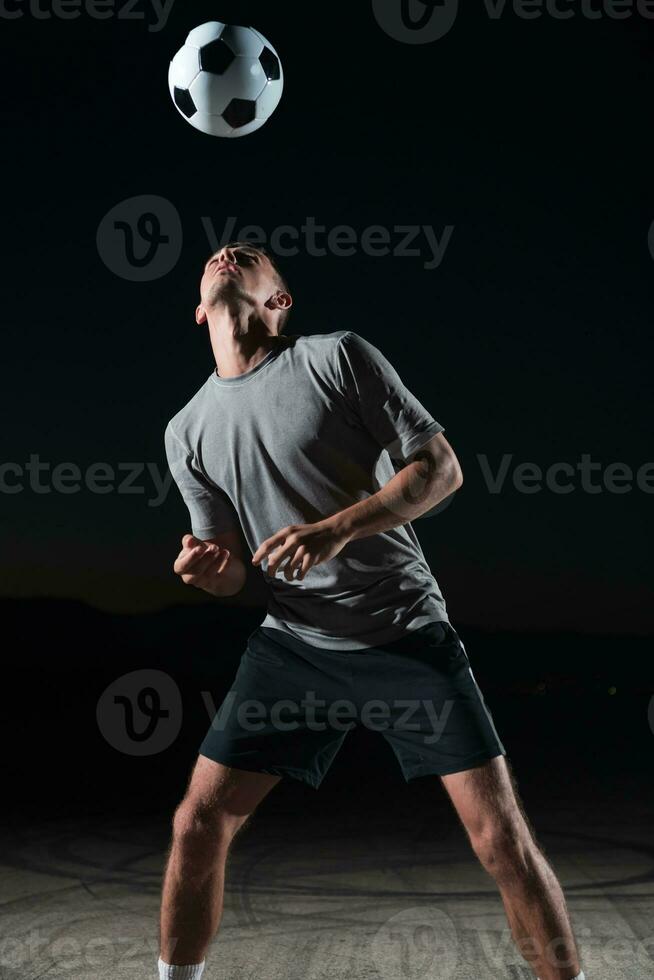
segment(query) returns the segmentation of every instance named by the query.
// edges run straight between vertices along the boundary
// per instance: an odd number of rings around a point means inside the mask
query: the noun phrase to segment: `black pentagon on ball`
[[[276,55],[268,48],[264,46],[264,49],[259,57],[259,60],[268,80],[270,81],[279,79],[281,74],[280,62]]]
[[[235,59],[235,55],[223,40],[220,38],[207,44],[200,49],[200,63],[202,70],[217,74],[223,74]]]
[[[185,117],[190,118],[195,114],[197,110],[190,92],[186,89],[175,87],[174,90],[174,102]]]
[[[255,119],[256,111],[256,103],[253,101],[233,98],[222,114],[226,122],[233,128],[238,128],[251,122]]]

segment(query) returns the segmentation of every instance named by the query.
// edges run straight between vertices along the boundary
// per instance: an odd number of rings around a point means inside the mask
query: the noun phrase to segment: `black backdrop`
[[[647,716],[653,623],[651,548],[651,283],[654,204],[650,190],[653,21],[635,9],[624,20],[609,16],[609,4],[571,5],[572,18],[526,18],[507,5],[500,17],[480,2],[460,10],[451,31],[431,44],[403,44],[382,29],[369,2],[303,8],[297,4],[177,2],[161,25],[149,4],[134,5],[142,19],[47,16],[47,1],[6,0],[0,17],[3,131],[3,604],[10,735],[19,727],[27,757],[53,745],[63,763],[46,775],[65,800],[86,755],[112,763],[128,786],[126,762],[99,735],[95,719],[96,701],[110,680],[129,670],[163,665],[195,691],[212,682],[220,692],[239,656],[244,637],[263,617],[263,584],[254,575],[243,607],[208,602],[183,587],[171,573],[187,511],[174,486],[160,500],[150,473],[165,475],[163,428],[214,367],[206,332],[193,321],[201,262],[230,218],[236,226],[260,225],[268,236],[283,223],[299,229],[311,219],[328,230],[347,224],[358,241],[354,255],[308,255],[305,236],[296,255],[281,258],[296,298],[289,333],[353,329],[377,344],[444,428],[463,464],[466,483],[449,508],[415,524],[426,555],[505,726],[566,745],[572,734],[587,766],[600,736],[616,762],[648,757],[652,736]],[[259,132],[243,139],[213,139],[196,132],[174,110],[167,91],[167,64],[190,28],[212,18],[261,29],[280,52],[285,68],[285,94],[271,120]],[[136,282],[112,268],[101,239],[101,219],[124,201],[152,194],[169,202],[180,254],[165,275]],[[360,245],[364,230],[378,224],[399,244],[399,226],[427,227],[450,239],[438,266],[422,231],[411,245],[420,255],[374,255]],[[184,769],[204,722],[190,708],[180,741],[160,757],[165,769],[175,758]],[[90,468],[101,462],[116,476],[108,492],[87,486]],[[76,465],[82,480],[64,493],[52,472],[61,463]],[[546,483],[551,466],[567,464],[567,492]],[[520,487],[515,468],[533,463],[543,476]],[[563,729],[562,698],[580,730]],[[10,763],[15,780],[24,772],[24,759]],[[25,468],[41,463],[40,483]]]

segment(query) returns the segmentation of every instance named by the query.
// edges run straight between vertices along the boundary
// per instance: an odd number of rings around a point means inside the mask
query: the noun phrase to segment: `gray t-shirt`
[[[201,540],[240,526],[253,555],[263,540],[287,525],[317,522],[373,494],[396,474],[391,458],[404,461],[443,428],[403,384],[400,377],[378,348],[352,331],[341,330],[315,336],[281,335],[276,346],[251,370],[236,377],[220,378],[215,369],[189,402],[170,420],[165,431],[165,445],[169,467],[190,512],[192,534]],[[280,569],[275,576],[267,576],[267,559],[260,565],[269,589],[268,610],[261,626],[282,630],[316,647],[336,650],[361,649],[392,641],[433,621],[448,621],[445,603],[410,522],[348,543],[336,557],[311,568],[302,581],[287,581]]]

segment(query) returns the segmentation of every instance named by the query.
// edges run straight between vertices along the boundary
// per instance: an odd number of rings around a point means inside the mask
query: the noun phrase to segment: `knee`
[[[191,797],[187,797],[178,805],[173,818],[173,842],[190,854],[194,852],[205,855],[207,848],[222,850],[228,848],[240,824],[236,817],[218,803],[213,803],[209,806]]]
[[[536,862],[537,847],[523,821],[510,817],[505,819],[499,818],[471,835],[471,843],[480,862],[486,871],[499,883],[528,878],[532,875]]]

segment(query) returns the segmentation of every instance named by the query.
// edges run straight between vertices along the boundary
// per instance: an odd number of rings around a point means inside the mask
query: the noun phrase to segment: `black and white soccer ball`
[[[209,135],[232,138],[249,134],[260,128],[272,114],[280,100],[283,88],[283,72],[280,58],[271,43],[253,27],[233,26],[217,22],[208,22],[197,27],[189,33],[184,45],[171,60],[168,77],[170,94],[180,114],[194,127]]]

